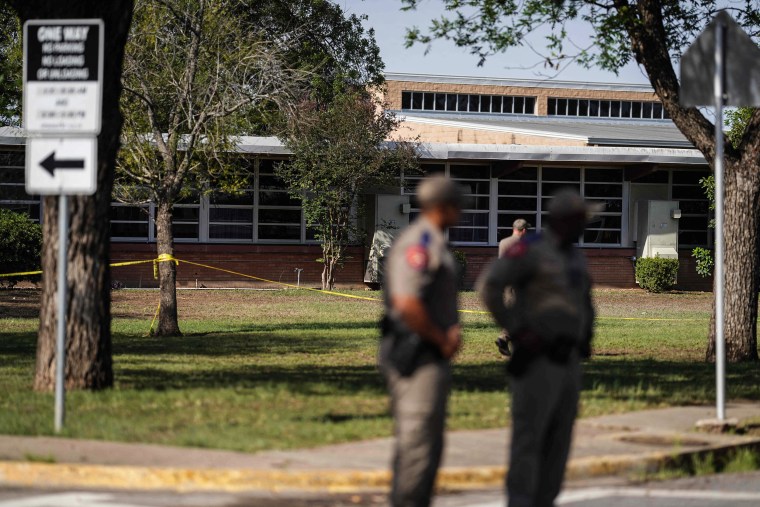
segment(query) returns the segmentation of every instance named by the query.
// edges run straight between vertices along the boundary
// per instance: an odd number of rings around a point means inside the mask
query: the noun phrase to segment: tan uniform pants
[[[429,507],[437,472],[443,450],[446,407],[451,384],[451,368],[449,362],[441,359],[423,359],[422,363],[411,376],[402,377],[391,368],[382,367],[389,387],[395,430],[395,443],[393,463],[393,480],[390,500],[393,507]]]
[[[543,356],[535,360],[522,377],[512,379],[512,435],[509,470],[507,480],[509,507],[551,507],[561,488],[572,439],[572,432],[577,411],[581,381],[580,362],[575,351],[566,365],[556,364]]]

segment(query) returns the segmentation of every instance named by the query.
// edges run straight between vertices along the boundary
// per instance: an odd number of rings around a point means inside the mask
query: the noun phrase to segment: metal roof
[[[465,85],[485,85],[509,87],[529,87],[555,89],[575,89],[654,93],[651,86],[642,84],[612,83],[595,83],[546,79],[519,79],[492,77],[453,76],[407,73],[398,73],[386,72],[385,77],[387,81],[394,81],[428,83],[439,83]]]
[[[676,149],[659,147],[544,146],[493,144],[433,143],[423,143],[418,147],[419,156],[424,159],[447,160],[473,160],[490,161],[509,160],[542,163],[550,162],[640,164],[644,163],[705,166],[707,164],[702,154],[697,149]],[[242,136],[237,138],[237,147],[239,152],[260,155],[287,155],[291,153],[277,137],[262,137]],[[0,146],[23,146],[26,140],[22,129],[3,127],[0,131]]]
[[[21,146],[25,145],[25,139],[23,129],[15,127],[0,127],[0,145],[14,145]]]
[[[537,136],[582,141],[589,145],[608,146],[626,146],[684,148],[693,148],[691,144],[670,120],[634,120],[551,117],[517,115],[501,116],[471,114],[473,115],[413,112],[398,113],[401,120],[415,123]]]

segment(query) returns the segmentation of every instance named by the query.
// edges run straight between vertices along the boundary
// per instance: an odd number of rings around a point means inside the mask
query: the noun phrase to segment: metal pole
[[[56,353],[55,412],[54,428],[56,433],[60,432],[63,427],[65,412],[65,346],[66,324],[67,269],[68,216],[67,195],[59,195],[59,243],[57,273],[58,277],[57,282],[58,297],[57,320]]]
[[[716,31],[714,88],[715,92],[715,162],[714,166],[715,178],[715,201],[716,209],[715,232],[715,298],[716,318],[715,327],[716,405],[717,419],[721,421],[725,420],[725,347],[724,324],[724,199],[724,147],[723,124],[724,81],[725,33],[726,29],[725,25],[719,25]]]

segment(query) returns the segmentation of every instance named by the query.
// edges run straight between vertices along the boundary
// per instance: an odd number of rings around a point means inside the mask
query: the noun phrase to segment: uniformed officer
[[[595,211],[573,190],[562,190],[554,197],[549,206],[548,229],[543,235],[528,235],[514,245],[490,267],[481,286],[482,299],[498,323],[509,331],[515,343],[515,351],[507,369],[512,375],[512,439],[507,487],[510,507],[550,507],[560,492],[569,451],[581,384],[580,360],[590,355],[594,315],[590,292],[591,284],[583,254],[573,245],[583,232],[589,216]],[[515,290],[515,305],[505,306],[503,294],[508,285]]]
[[[511,235],[502,239],[498,245],[498,258],[504,257],[509,248],[519,241],[528,231],[530,225],[525,219],[519,218],[513,222],[512,233]],[[500,353],[506,357],[511,357],[511,352],[510,339],[507,331],[504,328],[495,342]],[[509,294],[511,300],[512,294]]]
[[[387,257],[385,290],[386,312],[380,352],[380,367],[388,383],[395,426],[395,442],[391,504],[395,507],[425,507],[429,505],[442,452],[447,400],[451,383],[450,360],[461,347],[461,331],[458,319],[457,294],[458,266],[447,245],[443,232],[458,221],[463,193],[456,184],[442,175],[425,178],[418,186],[417,197],[422,215],[400,234],[392,246]]]

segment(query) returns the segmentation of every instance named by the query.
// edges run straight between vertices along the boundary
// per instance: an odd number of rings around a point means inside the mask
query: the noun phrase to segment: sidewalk
[[[389,467],[393,440],[388,438],[292,451],[269,451],[254,454],[142,444],[130,444],[45,437],[0,436],[0,485],[105,488],[203,490],[301,490],[343,492],[386,488],[390,481]],[[628,475],[655,470],[676,460],[705,452],[720,452],[733,448],[751,446],[760,449],[760,436],[698,433],[694,430],[696,421],[714,416],[713,407],[678,407],[583,419],[578,422],[568,472],[568,479]],[[439,482],[440,487],[448,489],[484,488],[502,485],[505,470],[509,432],[505,429],[449,432]],[[727,406],[728,416],[741,420],[760,420],[760,403],[734,403]]]

